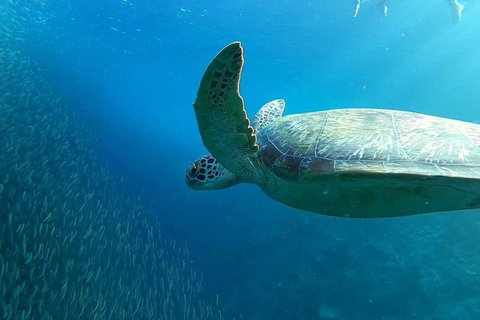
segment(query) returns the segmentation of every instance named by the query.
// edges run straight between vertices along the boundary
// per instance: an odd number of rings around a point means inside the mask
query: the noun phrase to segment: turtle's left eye
[[[191,168],[191,174],[194,176],[196,172],[197,168],[195,164],[193,164]]]

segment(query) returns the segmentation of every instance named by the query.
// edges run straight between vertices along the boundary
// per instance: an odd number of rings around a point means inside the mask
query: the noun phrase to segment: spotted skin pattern
[[[239,177],[226,170],[212,155],[208,154],[193,162],[186,171],[186,182],[189,187],[199,190],[209,190],[221,188],[228,188],[240,182]]]

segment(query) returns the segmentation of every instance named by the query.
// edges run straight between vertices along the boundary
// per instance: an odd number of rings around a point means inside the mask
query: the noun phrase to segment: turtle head
[[[228,188],[238,184],[240,181],[239,177],[229,171],[219,164],[217,160],[212,155],[208,154],[193,162],[188,168],[186,172],[186,182],[188,187],[197,190],[214,190]]]

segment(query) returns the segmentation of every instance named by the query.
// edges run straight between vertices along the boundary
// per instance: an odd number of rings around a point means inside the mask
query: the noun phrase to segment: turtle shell
[[[276,175],[284,179],[303,181],[322,180],[322,176],[345,172],[365,174],[411,174],[429,176],[463,177],[467,178],[480,179],[480,125],[410,112],[376,109],[339,109],[287,116],[279,119],[264,128],[258,133],[259,155],[264,164]]]

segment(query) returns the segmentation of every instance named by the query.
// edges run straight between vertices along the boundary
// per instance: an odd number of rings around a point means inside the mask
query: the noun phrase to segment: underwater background
[[[250,119],[263,104],[278,97],[286,100],[286,114],[349,107],[387,108],[413,111],[480,123],[480,77],[480,0],[470,0],[459,17],[456,1],[387,1],[388,17],[384,15],[383,1],[363,1],[354,19],[356,1],[244,1],[0,0],[0,314],[3,319],[480,319],[480,214],[478,210],[375,220],[333,218],[292,209],[267,198],[255,185],[239,185],[227,190],[195,192],[186,187],[184,173],[190,163],[207,152],[202,145],[192,106],[203,70],[218,51],[232,41],[240,40],[246,53],[241,90]]]

